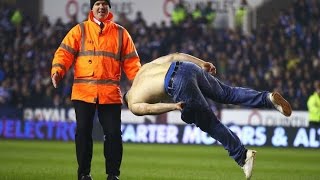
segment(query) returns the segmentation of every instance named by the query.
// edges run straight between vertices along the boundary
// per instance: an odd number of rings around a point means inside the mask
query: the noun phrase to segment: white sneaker
[[[256,152],[255,150],[248,150],[246,154],[246,158],[245,163],[242,168],[245,174],[246,179],[249,180],[250,180],[250,177],[251,179],[254,164]]]
[[[277,92],[272,92],[274,93],[270,93],[269,96],[270,101],[271,101],[276,109],[284,115],[288,117],[291,115],[292,111],[291,105]]]

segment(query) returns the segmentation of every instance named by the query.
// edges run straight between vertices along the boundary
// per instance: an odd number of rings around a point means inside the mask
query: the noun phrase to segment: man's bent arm
[[[140,116],[145,115],[156,115],[179,109],[179,105],[175,103],[158,103],[154,104],[144,103],[135,103],[131,105],[129,105],[129,108],[133,114]]]

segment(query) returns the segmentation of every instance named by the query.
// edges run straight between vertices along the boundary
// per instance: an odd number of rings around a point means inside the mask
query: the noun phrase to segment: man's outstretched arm
[[[181,102],[177,103],[158,103],[154,104],[144,103],[135,103],[131,105],[129,105],[129,108],[133,114],[140,116],[145,115],[156,115],[164,113],[171,111],[178,110],[182,110],[182,107],[183,103]]]

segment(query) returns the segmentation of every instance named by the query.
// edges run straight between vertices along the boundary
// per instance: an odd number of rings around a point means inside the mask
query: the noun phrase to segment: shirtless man
[[[181,119],[188,124],[194,124],[213,138],[219,141],[229,153],[229,154],[243,170],[247,179],[251,178],[256,151],[246,149],[236,134],[223,125],[211,109],[206,99],[207,98],[220,103],[241,105],[254,108],[274,108],[281,112],[284,116],[290,116],[292,111],[290,104],[277,92],[272,93],[265,91],[261,92],[246,88],[229,86],[221,82],[213,76],[216,72],[216,68],[212,63],[204,61],[191,55],[180,53],[175,53],[164,56],[144,65],[139,71],[134,80],[131,88],[125,95],[124,99],[132,113],[136,115],[155,115],[175,110],[181,110]]]

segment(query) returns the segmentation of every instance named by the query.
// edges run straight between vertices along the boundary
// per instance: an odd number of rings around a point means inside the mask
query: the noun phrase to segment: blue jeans
[[[207,98],[219,103],[228,104],[234,104],[257,108],[263,108],[261,107],[271,108],[272,104],[267,98],[269,91],[259,92],[252,89],[237,87],[231,87],[221,82],[216,78],[210,74],[204,71],[198,66],[189,62],[182,62],[174,73],[174,77],[171,76],[173,72],[168,72],[166,76],[165,81],[172,78],[172,83],[172,87],[165,87],[169,95],[173,98],[174,102],[184,102],[185,105],[182,111],[181,118],[183,121],[189,124],[194,124],[202,130],[221,143],[228,152],[230,157],[232,157],[241,167],[243,164],[246,150],[237,135],[220,122],[211,109],[206,99]],[[172,66],[176,65],[174,61]]]

